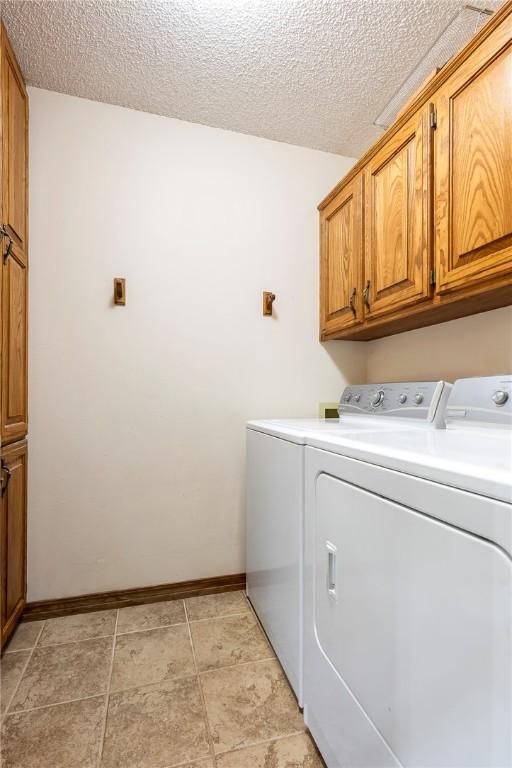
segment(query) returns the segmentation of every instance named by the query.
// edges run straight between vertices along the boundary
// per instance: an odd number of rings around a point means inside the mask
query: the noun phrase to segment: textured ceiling
[[[177,118],[358,157],[381,132],[371,124],[384,105],[461,6],[465,0],[167,0],[112,0],[0,0],[4,21],[28,83],[35,86]],[[499,0],[472,0],[472,4],[496,8]]]

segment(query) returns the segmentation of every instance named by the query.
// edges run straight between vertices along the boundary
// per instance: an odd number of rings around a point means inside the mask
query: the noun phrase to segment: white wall
[[[367,344],[367,381],[390,381],[432,379],[444,379],[449,381],[468,376],[478,376],[512,372],[512,307],[507,307],[377,340]]]
[[[318,248],[316,204],[352,164],[350,159],[30,88],[30,260],[29,601],[232,573],[244,571],[243,530],[244,421],[251,417],[316,415],[318,401],[336,400],[346,381],[365,380],[365,344],[344,343],[321,345],[318,341]],[[127,307],[111,307],[112,280],[116,275],[127,279]],[[261,316],[261,290],[272,290],[277,294],[274,319]]]

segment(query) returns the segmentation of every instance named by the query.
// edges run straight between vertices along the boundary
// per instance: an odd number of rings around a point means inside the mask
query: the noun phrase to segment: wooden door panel
[[[26,251],[27,241],[27,142],[28,116],[28,98],[21,74],[5,34],[2,60],[3,94],[2,104],[3,116],[3,153],[4,157],[3,190],[3,223],[9,227],[10,234],[22,248]]]
[[[327,208],[321,213],[321,325],[323,334],[352,326],[362,321],[362,177],[358,176],[340,192]]]
[[[3,584],[2,633],[2,643],[12,631],[24,607],[26,598],[26,538],[27,458],[26,441],[2,449],[3,483],[5,489],[2,501],[2,580]]]
[[[24,436],[27,431],[27,268],[21,253],[15,244],[11,254],[3,265],[2,291],[2,415],[2,442],[11,442]]]
[[[365,217],[366,246],[365,257],[366,300],[365,315],[369,317],[377,316],[430,297],[429,277],[430,265],[430,239],[429,235],[431,172],[431,130],[429,124],[429,109],[425,109],[409,121],[371,160],[366,171],[366,194]]]
[[[438,135],[436,139],[436,255],[439,293],[444,293],[501,276],[512,276],[512,44],[510,35],[501,48],[496,49],[504,30],[499,30],[499,40],[489,39],[474,57],[468,60],[442,88],[438,97]]]
[[[408,247],[407,232],[408,228],[409,200],[411,193],[408,176],[409,169],[414,166],[414,160],[411,156],[411,149],[415,150],[412,139],[374,175],[375,233],[375,252],[381,255],[376,264],[376,292],[380,293],[392,288],[408,279],[407,259]]]

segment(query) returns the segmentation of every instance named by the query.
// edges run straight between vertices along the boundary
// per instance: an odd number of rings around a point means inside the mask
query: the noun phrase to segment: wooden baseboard
[[[245,589],[246,579],[245,573],[168,584],[91,594],[79,596],[33,602],[27,604],[22,615],[22,621],[42,620],[77,613],[84,613],[150,603]]]

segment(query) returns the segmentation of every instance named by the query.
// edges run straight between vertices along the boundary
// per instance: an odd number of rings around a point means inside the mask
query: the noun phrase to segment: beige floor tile
[[[308,734],[304,733],[254,746],[217,756],[217,768],[323,768],[324,764]]]
[[[186,622],[183,600],[175,600],[123,608],[119,610],[117,630],[118,634],[125,632],[150,629],[160,627],[173,625]]]
[[[0,669],[0,709],[2,714],[6,711],[12,697],[20,679],[30,654],[30,650],[4,654],[1,660]]]
[[[240,615],[191,623],[191,631],[198,668],[201,672],[243,662],[255,661],[272,657],[273,652],[253,613]]]
[[[97,764],[104,716],[105,696],[39,709],[7,716],[4,722],[2,745],[3,765],[7,768],[95,768]]]
[[[24,622],[19,624],[16,629],[6,649],[6,653],[33,648],[39,636],[44,621],[34,621],[32,622]]]
[[[206,725],[197,677],[190,677],[113,694],[110,697],[102,764],[103,768],[164,768],[200,758],[208,755],[209,747]]]
[[[212,758],[206,758],[208,759],[195,761],[191,763],[188,763],[180,765],[179,768],[215,768],[214,763]]]
[[[186,599],[185,602],[189,621],[193,621],[214,618],[251,611],[245,595],[242,591],[233,591],[216,594],[196,597]]]
[[[37,647],[33,653],[9,711],[27,709],[101,694],[106,691],[112,655],[113,638],[103,638],[47,647]]]
[[[188,628],[186,624],[117,636],[111,685],[113,691],[149,684],[193,674],[195,670]]]
[[[116,610],[108,610],[89,613],[71,615],[47,620],[38,644],[44,646],[77,641],[112,635],[115,629]]]
[[[284,675],[277,661],[266,661],[240,665],[201,674],[201,679],[215,752],[219,753],[254,744],[265,740],[293,734],[304,729],[302,716]]]

